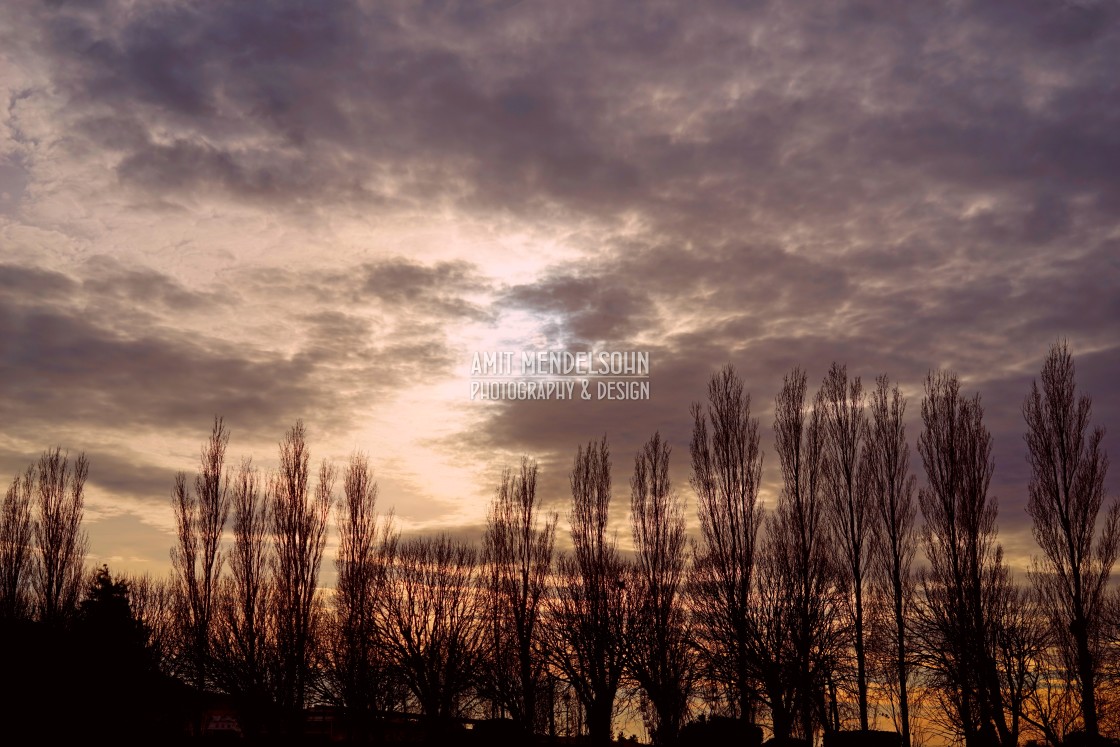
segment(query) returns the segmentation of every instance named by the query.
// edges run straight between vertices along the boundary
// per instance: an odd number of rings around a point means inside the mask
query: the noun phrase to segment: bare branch
[[[563,555],[558,562],[558,589],[553,601],[550,617],[555,659],[583,706],[591,740],[596,745],[610,742],[615,701],[623,670],[626,609],[625,564],[619,556],[614,541],[607,538],[608,512],[611,496],[610,456],[605,436],[601,441],[579,448],[570,475],[573,504],[570,519],[574,555]]]
[[[675,743],[688,715],[690,698],[697,672],[683,595],[686,539],[683,508],[680,498],[672,489],[669,477],[670,446],[656,432],[636,456],[631,486],[631,516],[636,555],[630,587],[632,616],[627,635],[629,669],[652,705],[652,743],[659,745]]]
[[[1044,601],[1058,642],[1067,650],[1070,664],[1068,675],[1076,682],[1085,732],[1094,737],[1099,734],[1097,694],[1103,647],[1101,623],[1109,577],[1120,547],[1120,502],[1113,502],[1098,532],[1098,519],[1103,502],[1108,459],[1101,446],[1104,432],[1100,426],[1090,430],[1091,400],[1087,394],[1077,395],[1073,358],[1064,342],[1052,346],[1041,373],[1041,388],[1035,380],[1023,404],[1028,462],[1031,467],[1028,510],[1033,520],[1034,535],[1043,552],[1043,562],[1032,578]]]
[[[487,648],[489,655],[486,680],[486,688],[502,710],[508,713],[529,734],[542,725],[543,709],[538,706],[538,696],[546,688],[547,662],[546,640],[541,625],[541,617],[551,571],[557,517],[555,513],[546,514],[543,524],[539,520],[540,508],[536,490],[538,468],[534,461],[524,456],[518,471],[505,470],[489,511],[483,558],[487,599]]]
[[[749,620],[755,607],[752,594],[756,562],[757,535],[762,522],[762,506],[758,499],[763,458],[759,445],[758,420],[751,416],[751,400],[734,368],[728,366],[712,375],[708,388],[708,407],[692,404],[693,429],[690,447],[692,469],[690,482],[696,494],[702,542],[696,552],[691,589],[698,626],[699,651],[709,675],[727,691],[733,714],[751,720],[758,697],[754,686],[753,637]]]
[[[31,589],[35,558],[32,554],[35,526],[32,513],[35,475],[33,467],[29,467],[24,474],[14,478],[6,493],[0,513],[0,619],[27,619],[31,613]]]
[[[72,467],[59,447],[42,454],[36,469],[37,517],[35,528],[37,559],[33,581],[40,619],[50,623],[57,623],[72,615],[78,604],[84,578],[84,559],[88,544],[87,534],[81,529],[84,501],[84,486],[88,471],[88,462],[84,454],[80,454]]]

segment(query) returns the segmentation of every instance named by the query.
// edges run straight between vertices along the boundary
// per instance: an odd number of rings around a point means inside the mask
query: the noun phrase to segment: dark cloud
[[[501,325],[513,313],[530,316],[549,345],[651,350],[651,403],[509,403],[477,408],[469,444],[445,442],[460,458],[482,445],[495,454],[536,453],[549,495],[562,497],[574,446],[607,432],[623,473],[641,441],[660,428],[674,445],[678,485],[687,478],[688,402],[702,398],[708,373],[729,361],[740,367],[765,429],[782,374],[801,364],[815,384],[835,359],[869,382],[883,371],[916,394],[928,370],[951,367],[984,396],[996,442],[997,486],[1006,509],[1019,511],[1025,490],[1018,403],[1052,341],[1068,336],[1103,423],[1120,416],[1113,368],[1120,350],[1120,254],[1115,237],[1120,195],[1120,13],[1114,3],[997,2],[915,4],[854,0],[817,6],[777,3],[646,3],[641,14],[625,3],[334,3],[15,5],[4,12],[49,81],[58,120],[57,151],[81,160],[96,153],[129,198],[162,201],[195,216],[197,199],[234,203],[275,219],[353,209],[375,223],[452,217],[553,239],[572,255],[515,284],[471,256],[432,264],[373,246],[363,258],[296,269],[250,267],[201,289],[140,267],[90,266],[71,276],[13,264],[0,271],[2,373],[11,387],[0,413],[21,434],[44,423],[118,422],[144,428],[191,423],[217,409],[263,432],[301,412],[340,412],[454,364],[459,324]],[[219,323],[234,329],[243,314],[275,337],[246,345],[202,330]],[[22,93],[11,102],[13,132],[35,97]],[[35,159],[22,159],[19,171],[35,187]],[[913,439],[919,406],[910,406]]]
[[[486,315],[460,296],[480,283],[465,262],[428,266],[390,259],[345,277],[326,272],[263,274],[263,284],[239,283],[237,293],[219,284],[215,290],[195,291],[154,270],[124,266],[108,258],[93,258],[76,275],[16,265],[0,266],[0,376],[6,384],[0,414],[7,436],[35,445],[85,430],[120,435],[129,431],[197,436],[215,414],[221,415],[250,442],[275,439],[295,418],[323,419],[323,427],[343,432],[352,426],[355,409],[372,406],[426,375],[436,375],[456,364],[443,324],[461,314]],[[221,335],[221,325],[253,308],[302,295],[318,302],[294,307],[271,321],[271,335],[248,343],[237,343]],[[150,491],[149,467],[105,456],[104,488],[134,497]],[[392,311],[389,317],[371,315],[371,310]],[[23,455],[12,452],[9,461],[22,463]]]
[[[0,268],[0,293],[7,297],[18,295],[27,298],[34,298],[46,303],[64,301],[78,287],[78,283],[64,274],[35,267],[27,267],[4,263]]]
[[[357,299],[379,303],[383,309],[408,316],[420,315],[445,321],[480,320],[493,318],[486,310],[466,299],[466,295],[487,290],[489,285],[478,273],[475,266],[465,261],[441,262],[429,266],[401,258],[393,258],[365,264],[359,271],[360,282],[354,292]]]
[[[1031,273],[989,266],[982,257],[950,254],[925,269],[892,263],[891,251],[836,256],[799,254],[748,246],[709,252],[648,251],[597,263],[594,274],[553,276],[513,289],[505,300],[527,310],[560,318],[558,330],[574,328],[588,318],[607,348],[632,349],[634,338],[657,342],[636,345],[652,352],[651,403],[513,402],[491,405],[482,436],[494,449],[510,450],[517,446],[542,461],[542,489],[557,506],[567,501],[567,473],[576,445],[606,433],[615,449],[618,492],[624,497],[633,453],[657,429],[675,446],[673,477],[683,490],[688,477],[689,402],[704,399],[708,374],[728,362],[735,364],[754,398],[754,411],[762,426],[764,450],[770,454],[766,479],[773,487],[780,480],[772,454],[771,407],[783,375],[797,365],[806,370],[813,390],[833,360],[843,363],[870,388],[882,372],[911,393],[909,434],[913,444],[920,429],[920,397],[926,372],[944,367],[960,374],[965,391],[982,395],[994,441],[997,470],[993,490],[1005,506],[1004,525],[1012,532],[1024,528],[1027,473],[1023,452],[1021,402],[1051,343],[1065,335],[1088,362],[1082,370],[1081,386],[1105,398],[1096,416],[1104,424],[1120,415],[1115,388],[1100,375],[1119,353],[1120,307],[1108,289],[1120,282],[1113,250],[1041,259]],[[620,326],[596,302],[627,286],[635,288],[635,308]],[[557,340],[580,344],[584,338],[558,331]],[[920,474],[921,463],[915,450],[912,467]],[[665,255],[665,263],[641,262]]]
[[[112,305],[115,315],[130,311],[167,316],[188,314],[216,307],[229,307],[236,299],[220,292],[190,290],[173,278],[147,268],[126,266],[110,257],[100,256],[92,258],[84,265],[82,287],[85,294],[101,305]]]
[[[119,153],[118,174],[128,184],[169,194],[217,189],[239,198],[297,205],[353,200],[383,206],[451,200],[467,209],[541,211],[547,204],[609,219],[637,210],[654,226],[694,240],[736,228],[757,230],[811,211],[810,223],[833,217],[864,222],[940,188],[993,189],[1033,203],[1036,181],[1050,180],[1049,190],[1088,190],[1112,203],[1120,103],[1106,76],[1115,66],[1116,13],[1100,3],[1062,10],[1050,4],[969,3],[961,7],[898,8],[884,3],[844,2],[811,12],[759,3],[738,9],[715,3],[694,12],[653,4],[637,15],[624,5],[571,3],[564,8],[498,3],[435,12],[423,6],[272,2],[249,7],[153,5],[93,14],[65,6],[32,14],[51,53],[56,82],[69,90],[75,108],[98,118],[99,144]],[[162,137],[120,138],[139,127]]]
[[[99,489],[104,495],[127,506],[131,503],[160,507],[168,506],[176,470],[148,462],[149,456],[142,453],[130,452],[123,453],[101,449],[86,452],[90,465],[88,484]],[[200,440],[203,436],[204,422],[195,423]],[[188,467],[183,465],[182,470],[187,471]]]
[[[644,326],[649,309],[643,290],[619,277],[620,283],[613,285],[603,281],[603,276],[582,277],[569,275],[555,275],[533,284],[515,286],[505,294],[500,303],[528,310],[545,318],[561,319],[564,329],[557,329],[557,336],[572,343],[591,343],[600,339],[624,339]]]
[[[330,406],[311,386],[312,363],[246,350],[168,330],[163,334],[121,335],[102,320],[46,310],[24,310],[8,306],[2,310],[4,348],[0,370],[7,389],[1,418],[13,429],[24,423],[29,429],[40,420],[63,423],[111,424],[116,427],[174,428],[197,422],[208,413],[221,413],[252,428],[277,426],[277,416],[317,409]]]

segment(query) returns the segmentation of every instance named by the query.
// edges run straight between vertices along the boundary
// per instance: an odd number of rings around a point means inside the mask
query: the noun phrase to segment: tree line
[[[177,529],[170,579],[91,579],[83,567],[82,494],[89,465],[54,449],[12,482],[0,512],[0,615],[61,625],[106,584],[127,596],[145,648],[161,673],[234,699],[245,734],[301,734],[307,705],[341,705],[352,741],[369,741],[389,714],[416,713],[438,733],[464,717],[505,719],[524,735],[581,736],[605,745],[624,718],[641,721],[654,745],[678,744],[700,714],[761,724],[780,744],[890,724],[907,747],[939,736],[971,747],[1087,743],[1120,730],[1120,592],[1108,581],[1120,547],[1120,501],[1106,503],[1103,429],[1091,423],[1091,399],[1076,389],[1073,359],[1065,343],[1054,344],[1022,405],[1030,476],[1028,510],[1038,548],[1025,579],[1013,576],[999,543],[991,439],[979,394],[966,395],[954,373],[930,372],[924,384],[916,446],[924,480],[920,485],[906,430],[907,397],[884,375],[869,389],[834,363],[813,395],[800,367],[786,374],[774,403],[774,446],[781,477],[771,506],[763,498],[764,453],[750,395],[731,365],[710,376],[706,401],[693,403],[689,456],[699,532],[687,536],[685,497],[670,481],[671,446],[656,432],[635,455],[629,481],[630,548],[623,552],[611,521],[614,467],[607,437],[578,446],[570,468],[569,549],[556,549],[560,518],[537,494],[538,467],[528,456],[500,477],[480,548],[447,535],[402,539],[391,515],[377,513],[378,489],[368,457],[356,452],[341,471],[326,459],[313,471],[302,421],[284,434],[278,468],[265,475],[249,460],[227,465],[228,428],[217,418],[195,475],[177,474],[171,494]],[[336,587],[324,591],[317,582],[333,511],[338,534]]]

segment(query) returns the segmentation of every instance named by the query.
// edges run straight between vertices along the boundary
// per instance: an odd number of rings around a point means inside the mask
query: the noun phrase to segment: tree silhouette
[[[806,374],[797,367],[784,378],[782,389],[775,401],[774,432],[783,481],[775,518],[771,523],[767,543],[770,583],[779,583],[781,591],[770,603],[789,605],[787,630],[790,640],[793,702],[791,715],[770,684],[775,736],[786,737],[791,731],[790,715],[798,718],[801,737],[811,740],[818,725],[829,726],[823,695],[834,685],[838,572],[832,554],[823,497],[822,474],[825,444],[822,403],[819,397],[808,413],[805,408]]]
[[[102,648],[109,659],[117,665],[124,663],[126,668],[133,669],[144,664],[148,635],[143,625],[133,614],[129,582],[122,578],[116,578],[110,572],[107,565],[102,565],[94,572],[79,608],[80,624],[85,634]]]
[[[34,526],[36,545],[36,562],[34,566],[33,585],[40,619],[51,624],[64,622],[74,611],[79,601],[84,571],[83,565],[88,543],[87,535],[81,526],[84,510],[84,486],[88,472],[88,462],[83,452],[71,465],[59,446],[41,455],[36,468],[35,481],[37,517]]]
[[[551,571],[557,517],[555,513],[546,514],[542,523],[540,502],[537,496],[537,464],[524,456],[518,471],[505,470],[489,511],[483,554],[483,582],[486,589],[488,657],[486,688],[502,710],[510,714],[526,733],[533,734],[543,710],[538,703],[538,694],[544,690],[548,659],[541,617]]]
[[[170,671],[173,667],[171,660],[175,653],[174,648],[177,622],[175,618],[176,607],[175,602],[175,579],[170,577],[154,578],[147,573],[124,578],[128,588],[129,603],[133,617],[145,632],[145,645],[158,669]]]
[[[328,686],[346,707],[351,730],[351,739],[365,740],[375,709],[388,707],[385,684],[389,676],[384,660],[384,647],[380,646],[379,601],[388,593],[385,550],[389,545],[391,523],[388,518],[379,524],[376,512],[378,487],[366,456],[356,452],[351,456],[343,481],[343,493],[338,522],[340,542],[336,563],[338,573],[331,630],[331,645],[326,653]]]
[[[865,402],[860,377],[849,380],[845,366],[833,363],[823,382],[818,402],[823,408],[822,420],[824,448],[822,466],[824,493],[828,501],[830,521],[837,549],[843,561],[837,567],[847,576],[846,584],[851,590],[853,603],[847,606],[856,658],[856,683],[860,730],[868,730],[868,682],[866,658],[864,601],[865,581],[870,555],[870,507],[865,475],[861,470],[867,433]]]
[[[34,566],[33,548],[34,524],[32,515],[33,499],[34,471],[30,466],[23,475],[15,477],[5,495],[0,511],[0,618],[16,619],[29,617],[31,610],[31,576]]]
[[[1053,624],[1052,632],[1067,654],[1070,676],[1077,686],[1085,732],[1093,738],[1099,735],[1097,688],[1103,649],[1102,618],[1110,573],[1120,550],[1120,502],[1113,502],[1098,533],[1098,516],[1102,507],[1108,459],[1101,446],[1104,430],[1098,426],[1090,432],[1091,400],[1087,394],[1077,395],[1073,358],[1064,342],[1052,346],[1041,373],[1041,387],[1034,381],[1022,407],[1026,426],[1027,459],[1031,467],[1028,510],[1033,520],[1034,535],[1043,552],[1043,561],[1037,564],[1031,577],[1041,594]]]
[[[609,447],[605,438],[579,448],[570,475],[572,506],[570,518],[573,553],[558,560],[557,585],[550,616],[554,659],[575,692],[584,710],[591,742],[598,745],[609,743],[616,697],[623,672],[627,590],[625,584],[626,570],[615,543],[607,534],[611,484]]]
[[[86,577],[78,606],[64,624],[17,620],[18,627],[4,630],[4,673],[19,679],[10,680],[0,709],[5,713],[5,737],[9,743],[56,744],[111,740],[115,744],[167,743],[182,726],[182,693],[174,689],[174,683],[159,672],[157,659],[149,643],[149,632],[133,611],[131,583],[102,566]]]
[[[221,418],[215,418],[211,436],[201,449],[199,472],[195,476],[193,493],[188,486],[185,472],[176,473],[172,502],[178,530],[178,544],[171,552],[171,560],[177,576],[182,610],[183,637],[190,675],[196,688],[202,689],[207,686],[219,582],[223,560],[220,545],[230,505],[229,479],[224,470],[224,457],[230,435]]]
[[[912,615],[914,588],[912,565],[917,546],[915,493],[917,480],[910,470],[909,446],[906,440],[904,420],[906,401],[898,387],[891,388],[887,376],[880,376],[870,402],[871,420],[864,456],[863,466],[873,517],[873,578],[890,609],[890,638],[893,660],[893,689],[897,696],[899,729],[903,739],[903,747],[909,747],[911,740],[909,683],[912,669],[908,620]]]
[[[320,622],[317,594],[318,571],[322,556],[335,476],[334,468],[326,460],[322,463],[316,488],[312,491],[309,478],[309,456],[304,425],[301,419],[288,432],[280,444],[280,469],[269,482],[269,499],[275,549],[273,556],[275,585],[276,643],[278,660],[277,685],[279,703],[289,719],[289,730],[296,735],[302,731],[305,698],[312,679],[312,663]]]
[[[729,693],[733,712],[743,718],[754,718],[757,631],[752,630],[751,619],[757,607],[752,597],[757,555],[757,537],[763,514],[758,498],[763,458],[759,445],[758,420],[751,417],[751,400],[734,368],[729,365],[711,377],[708,386],[708,408],[694,402],[691,408],[693,427],[690,449],[692,468],[690,482],[696,494],[702,542],[697,549],[692,575],[691,590],[700,651],[709,675]]]
[[[263,479],[247,458],[234,474],[224,468],[229,432],[217,417],[193,481],[178,473],[172,495],[178,534],[170,579],[114,576],[106,566],[87,574],[82,519],[88,462],[53,448],[11,482],[0,506],[0,653],[10,685],[2,702],[8,739],[58,742],[105,735],[139,743],[172,740],[199,724],[204,705],[219,699],[235,705],[246,737],[302,741],[308,704],[344,705],[353,743],[385,736],[377,720],[398,709],[419,712],[433,742],[467,734],[460,720],[484,715],[470,741],[563,733],[607,745],[620,706],[642,715],[654,744],[693,744],[718,733],[754,741],[768,725],[778,743],[845,740],[840,727],[892,711],[905,747],[920,745],[930,729],[965,747],[1013,747],[1024,735],[1056,746],[1099,742],[1115,726],[1114,685],[1120,678],[1120,597],[1109,584],[1120,549],[1120,503],[1106,505],[1103,430],[1091,423],[1091,401],[1076,389],[1073,360],[1065,343],[1057,343],[1024,401],[1031,516],[1041,554],[1030,569],[1031,589],[1016,585],[997,538],[991,437],[978,396],[962,397],[956,374],[932,371],[926,378],[917,446],[927,481],[920,491],[910,468],[903,393],[883,375],[869,394],[834,363],[811,404],[800,367],[785,376],[774,404],[774,430],[781,480],[773,513],[762,520],[762,454],[749,396],[731,365],[710,376],[706,402],[691,405],[690,475],[701,527],[688,568],[683,500],[670,483],[670,444],[657,432],[637,453],[629,490],[634,562],[624,560],[610,527],[611,461],[606,438],[579,446],[570,473],[572,550],[553,562],[556,514],[543,510],[534,460],[503,473],[489,510],[482,551],[446,535],[400,541],[390,519],[376,516],[378,492],[368,457],[355,452],[342,478],[336,586],[329,598],[317,588],[337,473],[327,460],[313,476],[302,420],[283,434],[279,470]],[[706,725],[681,727],[700,701],[710,708]],[[223,551],[222,534],[232,507],[232,544]],[[929,719],[926,703],[939,703],[946,716]],[[911,570],[919,546],[925,551],[925,568]],[[925,525],[916,527],[915,492]],[[109,701],[129,704],[124,717]]]
[[[651,732],[654,745],[674,744],[687,718],[696,671],[694,653],[683,595],[686,539],[683,508],[679,497],[672,489],[669,476],[670,445],[656,432],[637,454],[631,485],[631,518],[636,556],[632,571],[630,588],[632,617],[626,639],[629,670],[652,704],[653,715]]]
[[[929,487],[919,491],[919,501],[925,522],[923,533],[929,565],[922,581],[926,617],[924,630],[927,663],[935,672],[967,745],[1015,745],[1017,713],[1007,711],[994,648],[998,632],[995,610],[1007,592],[1008,576],[1002,561],[1002,548],[996,541],[997,502],[988,492],[994,466],[991,456],[991,435],[983,424],[983,412],[978,395],[966,399],[960,395],[958,377],[945,371],[928,375],[922,407],[923,428],[918,443]]]
[[[419,538],[401,543],[388,565],[388,581],[385,599],[385,644],[393,661],[436,738],[447,727],[450,719],[461,715],[462,699],[474,684],[482,653],[483,635],[481,598],[475,587],[476,555],[472,548],[445,535],[434,538]]]
[[[254,468],[250,459],[244,459],[231,485],[234,544],[227,554],[229,575],[222,587],[216,654],[217,679],[224,690],[237,698],[241,706],[241,727],[248,737],[259,735],[270,699],[270,674],[275,668],[274,586],[270,572],[271,546],[266,541],[271,526],[259,472]]]

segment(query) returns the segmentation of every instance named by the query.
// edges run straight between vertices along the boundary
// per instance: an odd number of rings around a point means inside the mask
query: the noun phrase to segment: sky
[[[1120,6],[1110,2],[1020,0],[941,2],[253,2],[13,2],[0,6],[0,476],[5,482],[55,444],[90,458],[85,517],[92,562],[131,572],[167,573],[174,535],[170,496],[176,470],[193,471],[216,414],[232,432],[226,461],[275,468],[278,442],[298,418],[306,423],[313,462],[367,452],[380,486],[379,504],[406,534],[446,532],[477,542],[501,471],[528,454],[540,463],[540,496],[566,520],[569,471],[577,446],[606,435],[614,457],[614,523],[623,545],[634,453],[657,429],[673,444],[672,477],[695,525],[695,502],[688,484],[689,404],[704,397],[709,375],[729,362],[741,373],[762,429],[765,505],[773,507],[780,486],[772,436],[773,404],[784,374],[801,365],[814,390],[834,360],[869,386],[884,372],[906,392],[913,450],[924,377],[932,368],[956,371],[966,393],[980,392],[993,439],[1000,536],[1013,567],[1025,570],[1035,548],[1029,525],[1022,401],[1054,341],[1067,339],[1110,453],[1120,451]],[[636,401],[471,401],[469,368],[475,351],[648,351],[650,398]],[[1120,494],[1115,468],[1106,483],[1110,496]]]

